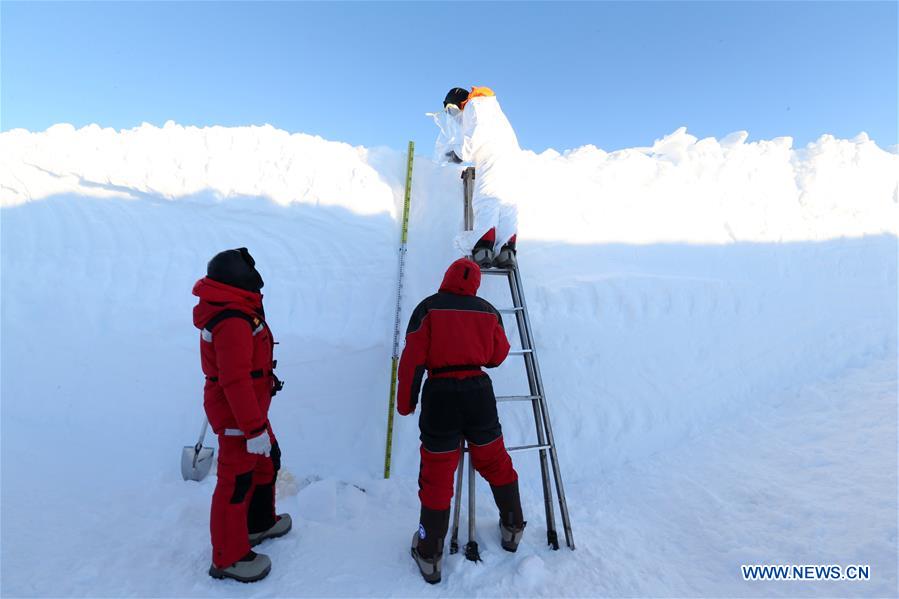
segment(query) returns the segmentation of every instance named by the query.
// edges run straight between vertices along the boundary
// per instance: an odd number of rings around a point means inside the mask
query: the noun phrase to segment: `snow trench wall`
[[[2,208],[2,372],[4,464],[41,429],[73,440],[73,455],[121,442],[120,423],[136,427],[133,457],[139,468],[173,476],[171,448],[187,444],[197,427],[201,386],[189,291],[211,255],[226,247],[249,246],[265,276],[266,313],[278,339],[279,370],[288,384],[272,411],[285,450],[303,456],[296,470],[348,477],[379,476],[383,452],[404,158],[397,150],[360,148],[267,127],[198,129],[171,124],[120,131],[59,125],[39,134],[17,130],[0,134],[0,204]],[[897,179],[899,159],[864,137],[841,141],[827,136],[800,150],[787,138],[747,143],[745,134],[699,140],[680,130],[648,147],[608,153],[594,147],[527,155],[520,207],[521,266],[565,476],[579,480],[669,448],[727,418],[744,418],[774,394],[895,352]],[[451,240],[461,222],[459,169],[431,164],[424,150],[416,159],[403,323],[418,300],[434,291],[454,252]],[[414,478],[418,468],[416,419],[397,421],[394,472]],[[509,444],[533,440],[532,419],[527,410],[500,407]],[[493,375],[498,392],[515,393],[524,382],[513,357]],[[482,292],[499,307],[509,300],[494,281]],[[54,366],[53,386],[33,355]]]

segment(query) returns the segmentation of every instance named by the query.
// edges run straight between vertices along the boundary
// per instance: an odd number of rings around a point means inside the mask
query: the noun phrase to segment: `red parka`
[[[215,281],[207,277],[199,280],[193,288],[193,294],[201,298],[193,311],[194,325],[201,330],[200,348],[202,369],[206,377],[204,392],[204,407],[211,426],[219,435],[226,429],[240,429],[246,437],[253,437],[266,428],[273,387],[273,335],[263,319],[262,294],[245,290]],[[203,327],[224,310],[236,310],[250,318],[232,317],[222,319],[208,331]]]
[[[427,369],[429,377],[445,377],[462,378],[481,375],[481,366],[496,367],[506,359],[510,348],[499,312],[487,301],[476,296],[480,283],[481,275],[478,264],[464,258],[455,261],[448,269],[438,292],[422,301],[413,312],[406,332],[406,344],[400,361],[398,375],[397,410],[402,415],[410,414],[417,404],[422,378]]]

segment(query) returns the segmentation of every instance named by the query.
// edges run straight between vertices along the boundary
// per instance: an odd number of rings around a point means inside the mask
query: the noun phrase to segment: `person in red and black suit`
[[[422,301],[413,312],[406,332],[406,343],[399,366],[397,409],[402,416],[414,413],[425,371],[428,375],[423,388],[419,423],[421,435],[419,489],[421,508],[419,529],[413,538],[412,554],[425,580],[431,583],[439,582],[443,545],[448,526],[453,487],[453,475],[460,459],[462,439],[467,439],[475,469],[490,483],[499,513],[503,548],[515,552],[525,526],[519,496],[518,477],[504,443],[491,381],[482,368],[496,367],[506,359],[510,348],[499,312],[487,301],[476,296],[481,277],[479,265],[463,257],[448,267],[439,292]]]
[[[292,527],[291,516],[275,513],[275,484],[280,464],[281,452],[268,418],[272,398],[282,385],[274,372],[275,362],[273,358],[274,338],[264,318],[261,289],[264,283],[247,248],[222,251],[211,259],[207,267],[207,275],[195,284],[192,293],[200,299],[193,311],[194,325],[201,331],[200,344],[201,367],[206,379],[204,390],[204,407],[211,427],[218,436],[219,453],[216,485],[212,500],[210,528],[213,553],[209,575],[215,578],[232,578],[245,583],[263,579],[270,571],[272,561],[265,555],[256,553],[250,549],[265,540],[285,535]]]

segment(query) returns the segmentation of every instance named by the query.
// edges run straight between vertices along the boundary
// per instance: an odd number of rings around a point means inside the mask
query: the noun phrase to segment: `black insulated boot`
[[[497,268],[514,268],[516,265],[516,250],[514,244],[504,244],[498,253],[495,257],[492,264]]]
[[[494,251],[490,248],[476,248],[473,249],[472,260],[482,268],[488,268],[492,266],[494,262]]]
[[[214,578],[219,579],[230,578],[245,583],[255,582],[261,580],[267,576],[271,569],[271,561],[268,556],[251,551],[240,560],[228,567],[219,569],[214,564],[210,566],[209,575]]]
[[[441,582],[442,552],[430,557],[426,557],[422,556],[418,549],[421,540],[419,532],[415,532],[412,540],[411,555],[418,566],[423,579],[430,584],[435,584]]]
[[[252,548],[265,540],[282,537],[288,533],[292,527],[292,520],[289,514],[284,513],[277,516],[276,522],[268,529],[258,532],[253,532],[249,533],[249,542]]]
[[[288,533],[292,527],[292,520],[289,514],[274,514],[275,494],[275,479],[270,484],[258,485],[254,488],[248,508],[247,519],[250,546],[253,547],[267,539],[280,537]],[[272,449],[273,460],[277,451],[277,442]]]
[[[493,241],[486,241],[482,239],[476,243],[472,251],[472,260],[482,268],[488,268],[494,263],[494,258]]]
[[[435,584],[441,580],[441,569],[444,541],[449,523],[450,510],[435,510],[422,506],[421,508],[419,530],[413,535],[411,553],[425,581],[431,584]]]
[[[499,511],[500,517],[499,523],[501,535],[501,544],[504,550],[515,552],[521,540],[526,523],[523,518],[520,500],[519,486],[517,481],[501,486],[491,486],[495,502]]]
[[[522,522],[520,526],[507,526],[501,519],[499,524],[501,535],[501,544],[504,550],[515,553],[523,535],[524,528],[526,527],[527,522]]]

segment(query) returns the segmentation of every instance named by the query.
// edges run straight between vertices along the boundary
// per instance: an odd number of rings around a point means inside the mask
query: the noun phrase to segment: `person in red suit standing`
[[[247,248],[221,251],[209,261],[206,276],[195,283],[192,293],[200,299],[193,311],[194,325],[201,331],[200,344],[201,367],[206,379],[204,390],[204,407],[211,427],[218,436],[219,454],[216,486],[212,499],[210,526],[213,554],[209,575],[215,578],[230,578],[245,582],[253,582],[266,577],[272,567],[268,556],[256,553],[250,548],[265,540],[285,535],[292,527],[291,516],[275,512],[275,483],[280,464],[281,452],[268,419],[268,413],[272,398],[282,385],[274,373],[273,336],[265,320],[261,292],[263,281]]]
[[[488,302],[476,296],[481,277],[479,265],[463,257],[452,263],[446,272],[438,293],[423,300],[415,309],[410,319],[398,374],[397,409],[400,415],[409,415],[415,410],[424,374],[428,374],[422,394],[419,425],[421,435],[419,489],[421,508],[419,528],[413,537],[411,553],[425,580],[432,584],[440,581],[443,546],[448,527],[453,487],[453,474],[459,462],[463,438],[467,440],[475,468],[490,484],[499,513],[502,547],[509,551],[516,551],[525,526],[521,507],[517,475],[504,443],[491,381],[481,367],[494,368],[505,360],[510,348],[499,312]]]

